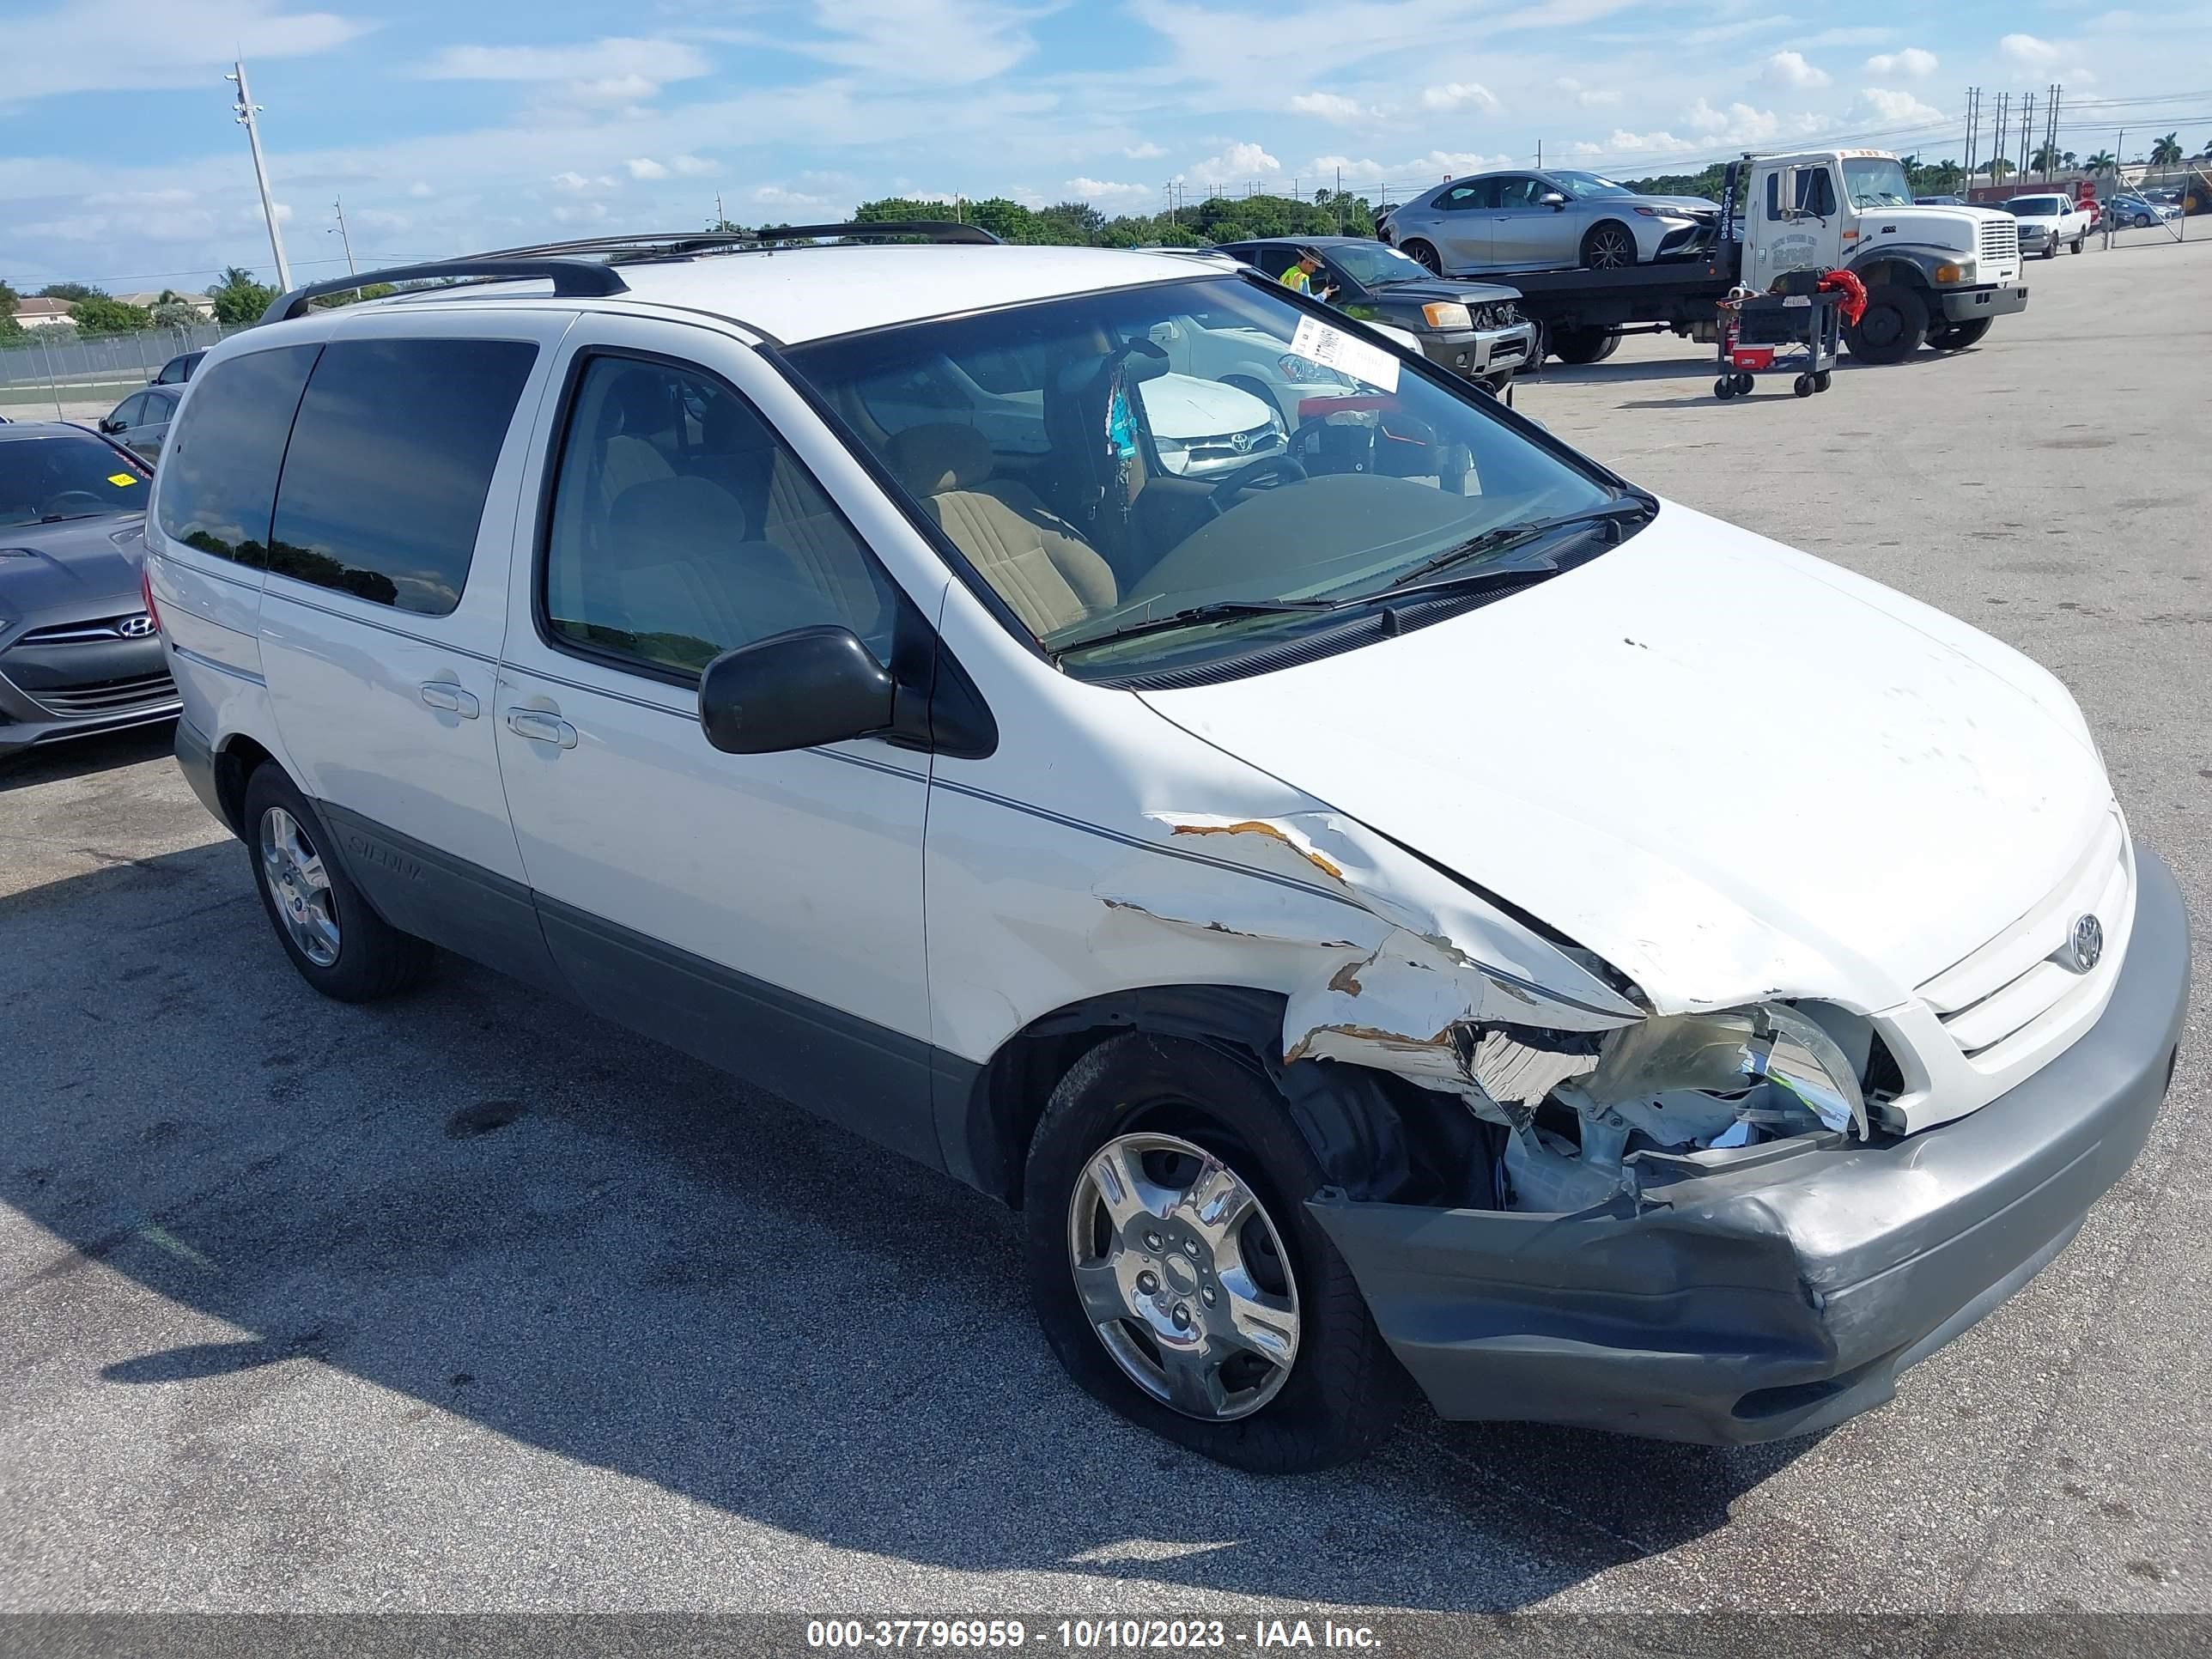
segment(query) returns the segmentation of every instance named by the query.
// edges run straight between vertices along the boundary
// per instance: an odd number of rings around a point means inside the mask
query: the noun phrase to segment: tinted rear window
[[[185,414],[167,441],[159,483],[158,521],[165,536],[204,552],[256,567],[264,565],[276,478],[295,409],[319,346],[306,343],[257,352],[224,361],[199,376]]]
[[[524,342],[437,339],[339,341],[325,348],[300,404],[277,500],[269,567],[272,572],[415,613],[445,616],[457,606],[469,569],[491,477],[538,347]]]

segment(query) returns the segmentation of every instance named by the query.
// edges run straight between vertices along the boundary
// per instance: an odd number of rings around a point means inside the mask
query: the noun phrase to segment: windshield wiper
[[[1311,600],[1226,600],[1212,602],[1118,624],[1107,629],[1055,643],[1054,655],[1103,642],[1249,616],[1292,613],[1324,613],[1338,608],[1341,601],[1315,599]]]
[[[101,516],[101,512],[94,512],[45,515],[37,520],[41,524],[49,524]]]
[[[1438,554],[1388,584],[1382,592],[1400,593],[1423,585],[1427,579],[1471,557],[1508,548],[1555,530],[1590,524],[1621,523],[1650,516],[1656,507],[1647,497],[1625,496],[1603,507],[1496,526]]]

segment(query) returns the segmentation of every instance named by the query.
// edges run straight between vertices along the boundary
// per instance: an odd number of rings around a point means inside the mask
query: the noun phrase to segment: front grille
[[[1982,224],[1979,234],[1978,252],[1982,258],[2002,264],[2017,257],[2020,244],[2017,222],[2007,219],[1986,221]]]
[[[2120,821],[2109,817],[2073,870],[2044,900],[1989,943],[1917,989],[1969,1061],[1984,1070],[2000,1070],[2049,1021],[2063,1019],[2075,1002],[2095,995],[2117,969],[2132,905],[2133,871]],[[2106,948],[2091,970],[2081,971],[2071,959],[2075,923],[2086,915],[2097,918]]]
[[[1208,465],[1228,462],[1260,459],[1275,453],[1285,447],[1285,434],[1272,424],[1230,436],[1191,440],[1187,447],[1188,465]]]
[[[152,632],[151,619],[143,611],[106,618],[66,624],[57,624],[34,629],[23,635],[17,644],[45,643],[49,644],[106,641],[122,638],[144,637]]]
[[[175,699],[177,694],[173,682],[167,672],[76,686],[64,690],[40,690],[36,694],[38,702],[58,715],[82,716],[128,712],[141,706],[157,704]]]
[[[1518,306],[1510,301],[1474,307],[1472,321],[1478,329],[1501,329],[1518,324],[1522,319]]]

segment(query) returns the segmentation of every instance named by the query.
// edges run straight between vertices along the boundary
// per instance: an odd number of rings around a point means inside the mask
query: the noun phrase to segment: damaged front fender
[[[1502,1025],[1595,1035],[1638,1022],[1648,1012],[1594,959],[1585,961],[1381,835],[1335,812],[1315,811],[1262,819],[1164,812],[1151,814],[1174,848],[1270,878],[1273,894],[1254,884],[1229,894],[1154,860],[1117,872],[1097,893],[1109,908],[1141,913],[1165,924],[1310,947],[1314,963],[1288,991],[1283,1032],[1283,1060],[1330,1059],[1374,1067],[1475,1102],[1498,1097],[1482,1079],[1504,1078],[1534,1100],[1590,1060],[1478,1044],[1474,1027]]]

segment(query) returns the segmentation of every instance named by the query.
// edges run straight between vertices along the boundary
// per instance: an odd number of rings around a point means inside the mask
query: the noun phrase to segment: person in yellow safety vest
[[[1301,250],[1297,263],[1281,273],[1279,280],[1285,286],[1302,293],[1307,293],[1327,302],[1332,299],[1336,290],[1335,284],[1330,282],[1316,287],[1312,279],[1322,270],[1323,263],[1318,252],[1309,247]]]

